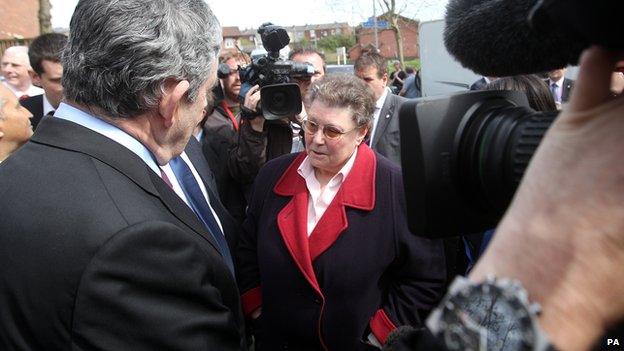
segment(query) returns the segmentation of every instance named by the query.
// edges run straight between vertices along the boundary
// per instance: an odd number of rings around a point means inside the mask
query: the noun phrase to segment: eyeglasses
[[[302,127],[305,132],[311,135],[315,135],[321,128],[323,135],[327,138],[332,140],[336,140],[340,138],[344,135],[350,132],[359,128],[360,127],[356,127],[346,131],[342,131],[337,127],[330,125],[321,126],[313,121],[307,120],[302,121]]]

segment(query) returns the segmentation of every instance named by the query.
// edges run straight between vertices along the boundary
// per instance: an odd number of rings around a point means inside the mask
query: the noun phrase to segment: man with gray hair
[[[24,46],[13,46],[6,49],[0,61],[0,65],[2,76],[4,79],[3,84],[7,87],[19,98],[26,98],[32,96],[40,95],[44,92],[42,89],[33,85],[30,76],[32,69],[29,62],[28,51],[28,47]]]
[[[245,348],[243,321],[231,254],[223,232],[228,232],[228,223],[222,217],[203,170],[194,168],[191,154],[184,151],[207,103],[207,93],[216,81],[216,63],[221,37],[219,24],[204,0],[80,0],[71,21],[69,42],[63,54],[65,99],[52,118],[43,119],[31,141],[0,165],[0,321],[0,349],[38,350],[239,350]]]

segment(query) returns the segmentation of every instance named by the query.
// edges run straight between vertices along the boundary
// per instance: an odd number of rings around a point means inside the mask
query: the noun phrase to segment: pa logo
[[[620,344],[618,339],[613,339],[609,338],[608,340],[607,338],[607,345],[610,346],[619,346]]]

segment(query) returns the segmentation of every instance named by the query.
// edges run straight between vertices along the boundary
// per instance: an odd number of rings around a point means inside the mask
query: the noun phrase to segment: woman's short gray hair
[[[375,107],[375,100],[373,92],[365,82],[352,74],[329,74],[320,79],[311,86],[306,97],[306,106],[311,106],[314,101],[319,100],[329,107],[335,108],[340,107],[348,108],[352,113],[352,119],[358,127],[365,126],[370,126],[372,121]]]
[[[195,101],[199,94],[207,94],[199,88],[208,80],[213,64],[217,58],[221,40],[221,31],[219,23],[204,0],[80,0],[72,17],[68,44],[63,54],[63,81],[65,98],[70,101],[101,109],[112,118],[129,118],[139,113],[149,111],[158,105],[168,80],[178,81],[187,80],[191,84],[186,97],[189,102]]]

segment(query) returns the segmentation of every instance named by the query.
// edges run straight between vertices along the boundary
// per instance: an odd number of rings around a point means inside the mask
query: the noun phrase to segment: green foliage
[[[334,35],[320,38],[317,43],[318,47],[325,50],[327,52],[335,52],[337,48],[346,46],[347,50],[356,44],[356,40],[354,36],[346,35]]]
[[[419,58],[415,58],[413,59],[405,59],[404,64],[405,62],[405,67],[404,65],[403,70],[405,70],[405,68],[410,67],[414,68],[416,70],[420,69],[420,60]],[[394,60],[398,60],[398,58],[396,59],[388,59],[388,72],[393,72],[394,68],[393,64]]]
[[[305,38],[304,38],[299,41],[292,43],[291,44],[291,48],[294,47],[300,47],[305,48],[310,47],[314,47],[314,43],[311,41]]]

